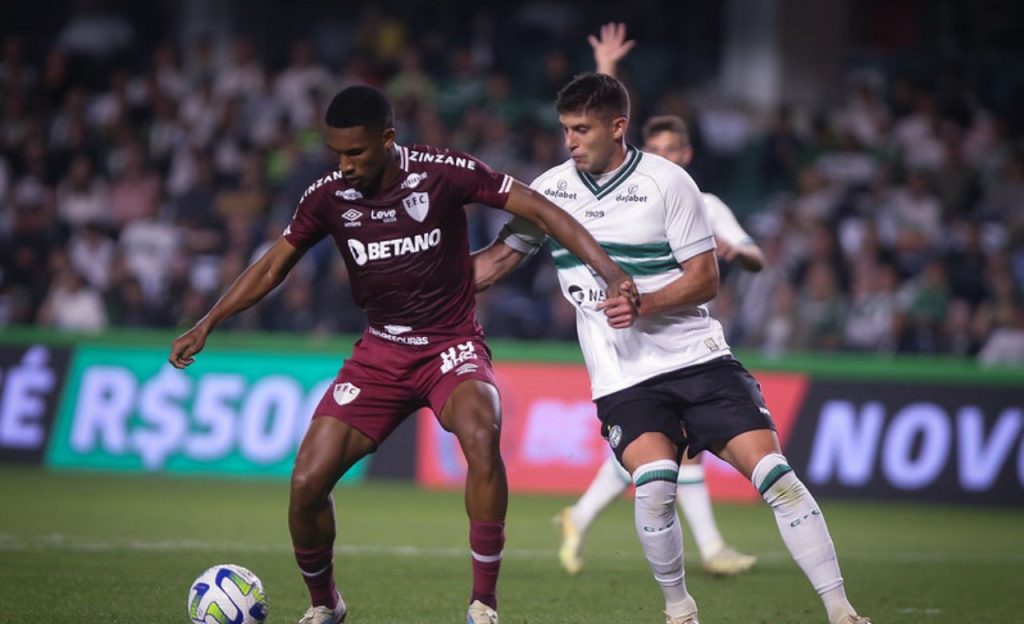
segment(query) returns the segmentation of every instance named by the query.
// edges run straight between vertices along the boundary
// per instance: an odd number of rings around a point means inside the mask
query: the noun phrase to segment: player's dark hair
[[[345,88],[335,95],[328,106],[325,116],[325,121],[329,127],[338,128],[346,128],[362,126],[372,130],[383,130],[394,126],[394,116],[391,104],[384,94],[372,87],[363,85],[356,85]]]
[[[556,109],[559,114],[593,112],[604,118],[629,117],[630,105],[628,94],[623,84],[614,77],[603,74],[589,72],[578,75],[558,92],[556,103]]]
[[[690,147],[690,141],[688,127],[685,121],[679,117],[674,115],[663,115],[651,117],[645,124],[642,129],[642,137],[645,142],[655,135],[665,132],[671,132],[680,136],[683,147]]]

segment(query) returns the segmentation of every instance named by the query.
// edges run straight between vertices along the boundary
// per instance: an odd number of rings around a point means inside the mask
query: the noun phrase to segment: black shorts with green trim
[[[607,440],[621,465],[623,451],[640,435],[650,432],[663,432],[676,446],[680,460],[685,448],[690,458],[707,449],[716,450],[739,434],[758,429],[776,430],[758,383],[736,359],[729,355],[708,362],[662,374],[596,400],[598,415],[602,423],[602,434]]]

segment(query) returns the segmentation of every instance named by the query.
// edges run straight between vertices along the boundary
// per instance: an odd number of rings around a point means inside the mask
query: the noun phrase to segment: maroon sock
[[[496,609],[497,605],[496,587],[500,569],[502,553],[505,540],[503,521],[485,522],[470,520],[470,545],[472,553],[472,568],[473,576],[472,593],[470,602],[478,600]]]
[[[337,605],[338,599],[334,581],[333,568],[333,544],[324,547],[308,549],[294,548],[295,557],[309,592],[312,606],[325,606],[332,609]]]

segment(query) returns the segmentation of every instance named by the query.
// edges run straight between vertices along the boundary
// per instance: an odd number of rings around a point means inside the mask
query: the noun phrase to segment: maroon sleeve
[[[470,165],[465,168],[459,167],[450,168],[450,181],[463,193],[463,203],[480,203],[497,208],[503,208],[506,202],[514,180],[511,176],[495,171],[481,161],[470,155],[452,150],[450,154],[455,157],[468,159]]]
[[[284,238],[296,248],[304,249],[311,247],[323,239],[327,232],[323,226],[320,217],[320,207],[322,194],[307,192],[301,199],[290,223],[285,229],[283,234]]]

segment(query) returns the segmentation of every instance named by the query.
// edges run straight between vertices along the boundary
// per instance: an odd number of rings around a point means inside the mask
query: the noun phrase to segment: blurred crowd
[[[261,55],[259,42],[242,36],[226,42],[199,35],[184,48],[167,43],[134,41],[132,60],[115,55],[119,42],[132,41],[131,25],[117,20],[65,27],[43,54],[31,54],[20,36],[4,39],[0,60],[0,325],[33,324],[89,332],[111,327],[182,327],[194,322],[248,263],[280,235],[306,185],[335,165],[321,137],[323,108],[337,90],[351,83],[377,84],[395,103],[400,143],[429,143],[464,150],[526,182],[565,158],[553,108],[554,93],[578,71],[592,69],[562,49],[586,50],[585,39],[568,40],[541,53],[530,72],[506,70],[494,21],[474,20],[468,40],[451,46],[417,41],[401,21],[367,10],[351,30],[351,49],[342,62],[325,62],[321,48],[306,38],[290,43],[287,62],[273,64]],[[1024,147],[1007,117],[987,109],[958,73],[930,83],[883,71],[851,72],[849,93],[836,104],[753,112],[734,102],[701,101],[672,85],[637,101],[635,127],[649,114],[676,114],[688,120],[698,156],[691,171],[699,184],[729,202],[766,253],[767,269],[753,275],[725,265],[721,292],[714,305],[734,346],[776,354],[797,351],[943,353],[1002,362],[1024,357]],[[234,328],[328,333],[361,331],[364,316],[352,303],[341,257],[327,241],[310,252],[284,285],[262,305],[228,322]],[[541,253],[503,284],[480,297],[480,316],[489,336],[570,339],[575,335],[573,309],[561,299],[549,257]],[[491,241],[507,214],[471,205],[472,243],[477,248]],[[642,68],[626,66],[625,80],[643,84]]]

